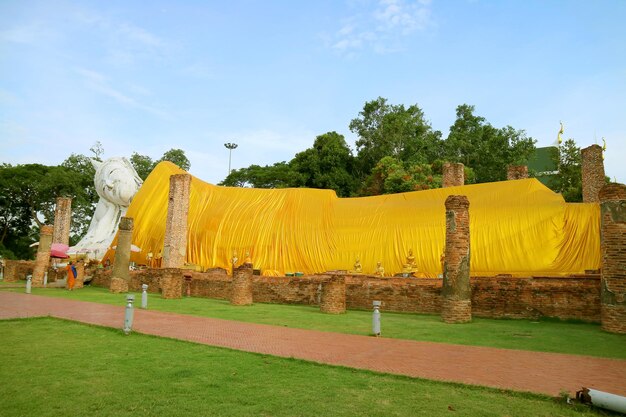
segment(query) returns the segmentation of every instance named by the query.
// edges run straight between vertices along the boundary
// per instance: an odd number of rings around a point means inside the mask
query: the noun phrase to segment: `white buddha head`
[[[102,162],[91,160],[96,172],[94,178],[94,184],[97,192],[100,197],[114,204],[122,206],[128,206],[139,189],[142,185],[142,181],[129,161],[125,158],[115,157]]]

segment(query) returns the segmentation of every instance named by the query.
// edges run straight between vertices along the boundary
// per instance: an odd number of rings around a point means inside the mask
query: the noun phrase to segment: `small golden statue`
[[[440,278],[443,278],[443,275],[445,271],[445,258],[446,260],[445,253],[445,246],[440,257],[441,270],[441,274]]]
[[[246,249],[245,256],[244,264],[252,266],[252,261],[251,257],[250,252],[251,251],[247,250]]]
[[[403,266],[403,268],[402,272],[404,276],[407,276],[412,274],[418,271],[417,265],[415,261],[415,257],[413,254],[412,248],[411,250],[410,248],[408,254],[406,258],[406,262]]]
[[[385,277],[385,270],[383,266],[381,261],[378,261],[376,270],[375,275],[380,277],[383,278]]]
[[[354,265],[354,269],[353,272],[358,273],[362,273],[362,266],[360,262],[360,258],[358,257],[357,257]]]
[[[235,268],[238,261],[237,252],[235,251],[233,251],[233,255],[231,259],[231,262],[233,266],[233,270]]]

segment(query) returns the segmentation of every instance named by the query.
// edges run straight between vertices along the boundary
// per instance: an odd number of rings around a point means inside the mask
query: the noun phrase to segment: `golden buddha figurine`
[[[252,265],[252,261],[251,257],[250,252],[251,251],[247,250],[246,249],[245,256],[244,264],[248,265]]]
[[[354,269],[353,272],[358,273],[362,273],[362,265],[361,265],[359,257],[357,257],[354,265]]]
[[[410,248],[408,254],[406,258],[406,262],[403,266],[403,270],[402,271],[403,275],[407,276],[413,273],[418,271],[417,265],[415,261],[415,257],[413,254],[412,248],[411,250]]]
[[[380,277],[383,278],[384,278],[385,274],[385,270],[383,266],[381,261],[378,261],[376,270],[375,275]]]

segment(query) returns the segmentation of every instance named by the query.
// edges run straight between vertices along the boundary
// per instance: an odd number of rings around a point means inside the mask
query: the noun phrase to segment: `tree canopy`
[[[72,219],[70,231],[70,244],[76,244],[87,231],[98,199],[94,184],[95,169],[88,156],[73,153],[58,166],[49,166],[38,164],[13,165],[7,164],[0,165],[0,255],[11,258],[16,257],[23,259],[31,258],[35,251],[28,246],[37,239],[39,227],[44,224],[52,224],[54,220],[54,212],[57,197],[72,197]],[[187,170],[190,168],[190,163],[182,149],[170,149],[158,161],[154,161],[149,157],[133,153],[130,160],[142,179],[146,178],[158,162],[168,160]],[[93,154],[93,159],[100,160],[104,150],[100,142],[96,142],[90,149]]]
[[[153,161],[151,157],[134,152],[129,159],[134,168],[141,179],[145,180],[157,164],[163,161],[168,161],[174,163],[182,169],[188,171],[192,165],[182,149],[176,149],[172,148],[164,153],[160,159]]]
[[[366,102],[356,118],[349,123],[350,130],[357,135],[355,156],[343,136],[333,131],[317,136],[312,147],[296,154],[291,161],[265,166],[254,165],[234,171],[220,184],[232,186],[248,186],[264,188],[295,187],[325,188],[335,190],[339,196],[361,196],[436,188],[441,186],[442,165],[446,161],[464,163],[466,170],[466,183],[497,181],[505,179],[507,165],[525,163],[534,150],[534,140],[526,136],[525,132],[511,127],[497,128],[486,122],[484,118],[474,114],[474,106],[464,104],[457,107],[455,123],[451,127],[447,138],[443,139],[441,132],[432,129],[423,112],[417,104],[407,106],[390,104],[385,97]]]

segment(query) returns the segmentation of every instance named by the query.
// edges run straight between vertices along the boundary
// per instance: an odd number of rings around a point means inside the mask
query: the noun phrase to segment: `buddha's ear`
[[[90,159],[91,162],[95,170],[99,170],[98,169],[103,163],[94,159]]]

